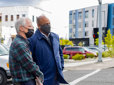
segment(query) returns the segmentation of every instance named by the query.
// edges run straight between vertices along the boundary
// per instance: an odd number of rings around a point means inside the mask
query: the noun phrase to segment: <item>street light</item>
[[[102,0],[98,0],[99,4],[102,4]]]
[[[98,0],[99,4],[99,51],[98,58],[98,62],[102,62],[102,12],[101,14],[102,8],[102,0]]]

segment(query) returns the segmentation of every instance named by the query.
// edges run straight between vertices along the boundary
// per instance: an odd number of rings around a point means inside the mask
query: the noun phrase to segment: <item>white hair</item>
[[[21,18],[17,20],[15,24],[15,26],[17,33],[21,30],[19,30],[20,28],[20,26],[25,26],[26,24],[26,20],[30,18]]]

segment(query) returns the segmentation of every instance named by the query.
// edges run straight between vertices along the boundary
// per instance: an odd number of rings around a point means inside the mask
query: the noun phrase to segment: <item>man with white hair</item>
[[[12,77],[12,79],[15,85],[36,85],[35,78],[36,80],[36,78],[41,80],[42,83],[44,79],[43,74],[40,70],[38,66],[37,66],[35,62],[33,62],[31,54],[29,48],[28,44],[30,43],[28,42],[27,38],[31,37],[34,32],[34,31],[31,20],[28,18],[21,18],[15,23],[15,27],[17,32],[16,38],[13,41],[10,47],[9,58],[9,62],[10,70]]]

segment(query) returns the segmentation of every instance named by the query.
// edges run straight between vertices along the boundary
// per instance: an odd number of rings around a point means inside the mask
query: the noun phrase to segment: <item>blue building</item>
[[[89,45],[94,45],[94,43],[93,32],[94,28],[98,28],[99,27],[99,23],[98,21],[99,17],[98,13],[99,15],[98,11],[99,7],[98,5],[96,6],[95,6],[79,9],[75,10],[71,10],[69,13],[69,39],[71,39],[80,38],[78,39],[85,38],[83,39],[88,38],[89,40]],[[105,30],[109,29],[111,30],[111,34],[114,35],[114,4],[103,4],[102,7],[102,27],[106,29]]]
[[[112,35],[114,35],[114,2],[113,4],[109,4],[108,7],[108,22],[106,23],[108,23],[107,27],[109,28],[107,29],[110,29]]]

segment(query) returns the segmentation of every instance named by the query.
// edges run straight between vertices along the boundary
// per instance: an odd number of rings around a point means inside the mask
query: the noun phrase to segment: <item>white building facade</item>
[[[76,38],[89,38],[89,45],[94,45],[93,30],[94,28],[98,28],[99,26],[98,18],[99,19],[98,15],[99,17],[98,12],[98,7],[100,6],[91,6],[93,7],[82,8],[84,9],[73,10],[69,12],[69,39]],[[104,4],[103,6],[102,4],[102,27],[107,27],[107,18],[108,14],[107,16],[108,12],[108,4]]]
[[[39,7],[27,6],[14,6],[10,7],[0,7],[0,32],[2,36],[5,40],[5,43],[6,45],[11,37],[11,35],[16,35],[17,34],[15,28],[15,24],[16,20],[22,17],[26,17],[30,18],[35,29],[35,31],[37,27],[36,20],[37,17],[43,14],[48,15],[46,16],[51,15],[49,13],[45,11],[38,8]]]

